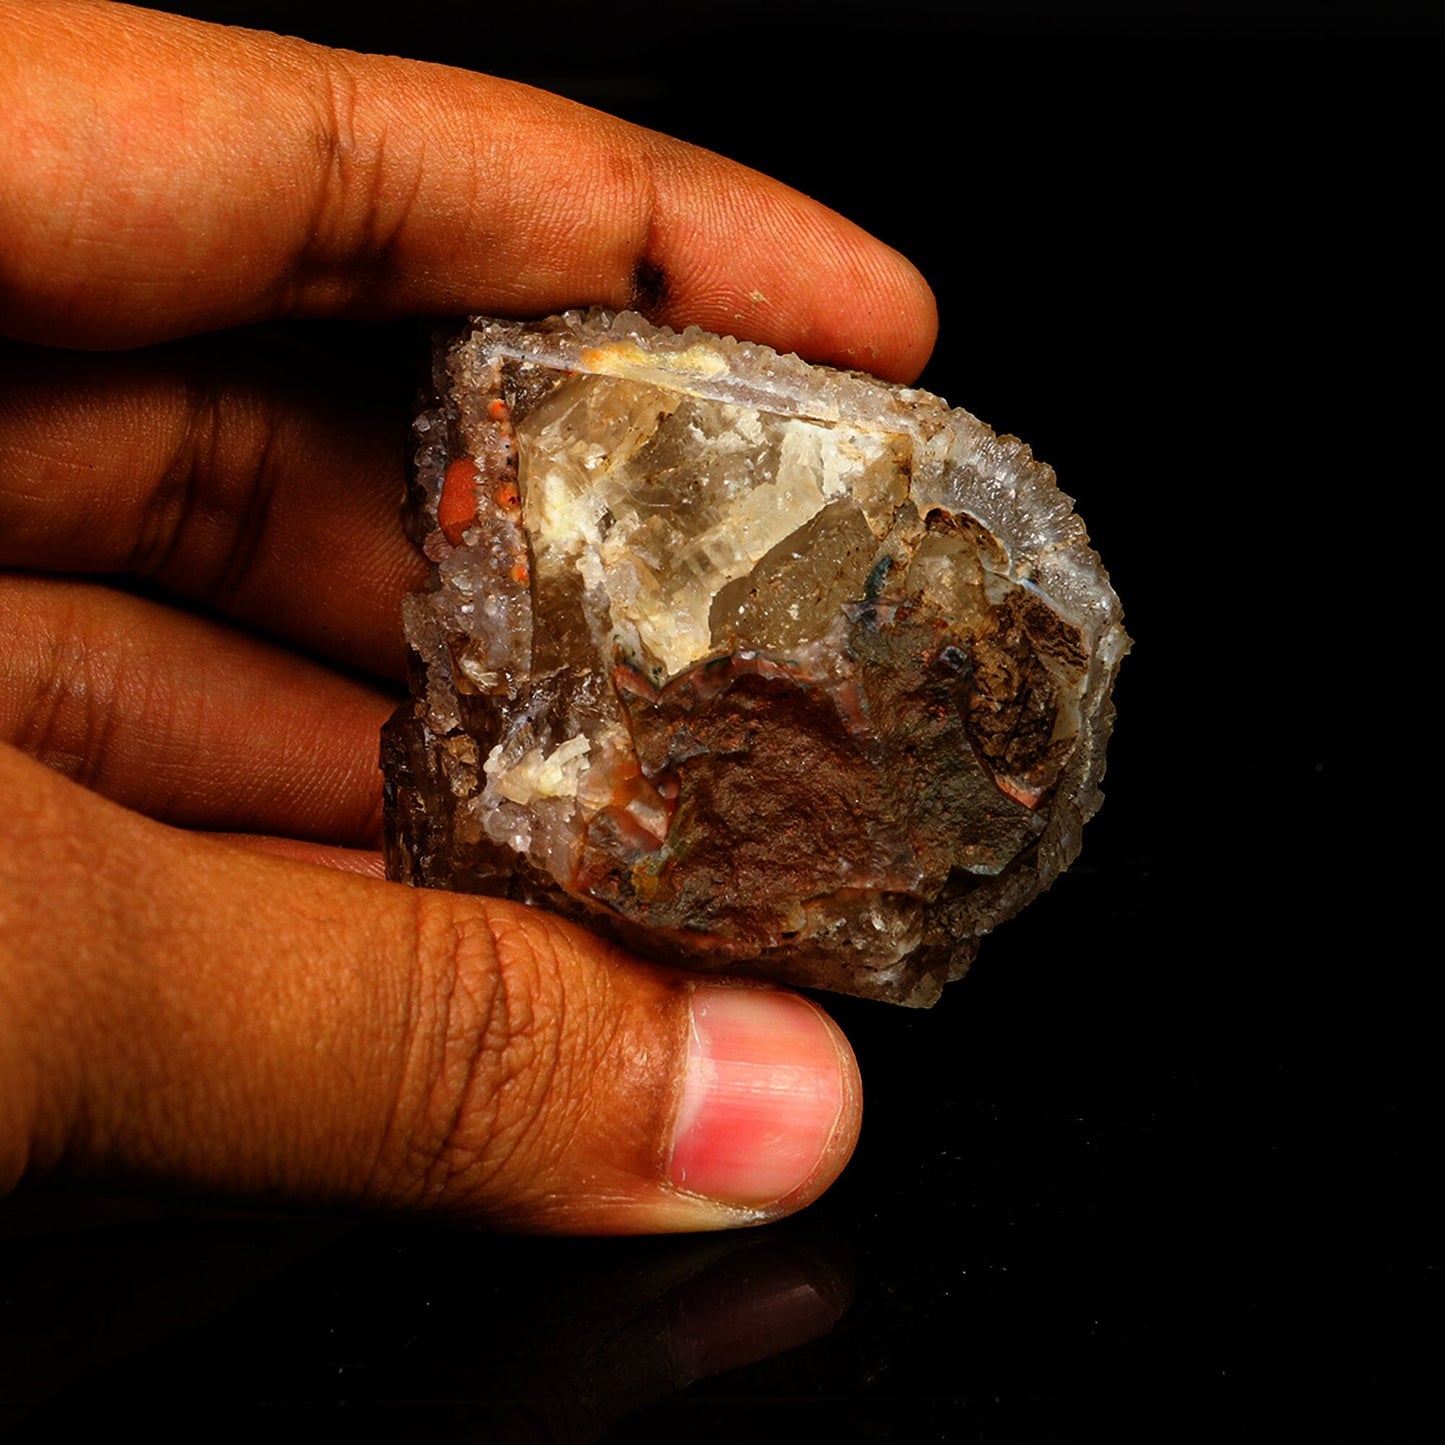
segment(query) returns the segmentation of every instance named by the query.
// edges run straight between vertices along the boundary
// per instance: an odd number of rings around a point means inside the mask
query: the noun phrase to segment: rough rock
[[[1025,445],[932,396],[691,329],[678,335],[633,315],[592,311],[524,324],[476,318],[437,347],[431,401],[419,418],[407,527],[435,565],[431,587],[405,602],[415,693],[384,731],[389,876],[415,884],[500,895],[555,909],[654,957],[700,970],[740,972],[919,1006],[972,961],[980,937],[1039,893],[1078,853],[1082,826],[1098,807],[1115,671],[1128,646],[1118,601],[1068,499]]]

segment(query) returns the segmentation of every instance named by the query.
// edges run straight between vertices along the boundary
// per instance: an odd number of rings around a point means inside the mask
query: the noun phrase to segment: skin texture
[[[641,304],[655,320],[733,332],[817,359],[911,380],[926,359],[936,328],[931,294],[907,261],[824,208],[754,171],[529,88],[431,65],[349,54],[115,5],[0,2],[0,540],[0,997],[0,1187],[59,1176],[275,1201],[427,1210],[503,1227],[576,1233],[711,1228],[782,1214],[813,1199],[841,1169],[857,1135],[861,1093],[847,1043],[811,1004],[778,1005],[765,1036],[794,1044],[831,1109],[782,1196],[701,1199],[668,1176],[685,1078],[698,1079],[693,981],[632,959],[559,921],[500,902],[408,890],[378,881],[377,729],[394,702],[403,661],[398,605],[424,571],[396,524],[409,387],[333,386],[262,325],[295,318],[380,320],[439,313],[539,314],[577,304]],[[768,1009],[762,989],[727,1010]]]

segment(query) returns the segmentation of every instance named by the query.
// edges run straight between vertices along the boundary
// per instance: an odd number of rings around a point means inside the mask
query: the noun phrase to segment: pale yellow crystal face
[[[879,543],[907,495],[908,437],[780,416],[614,376],[591,376],[561,388],[516,426],[527,528],[542,582],[566,591],[565,575],[574,571],[586,590],[605,590],[613,644],[660,683],[709,656],[748,646],[789,650],[823,634],[848,596],[860,595]]]

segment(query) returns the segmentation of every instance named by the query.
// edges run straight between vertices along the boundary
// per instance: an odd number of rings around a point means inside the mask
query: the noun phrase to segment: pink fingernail
[[[812,1180],[829,1154],[856,1071],[845,1042],[818,1008],[797,996],[763,988],[700,986],[692,995],[692,1028],[686,1077],[676,1130],[670,1176],[675,1187],[728,1204],[759,1206],[779,1202]]]

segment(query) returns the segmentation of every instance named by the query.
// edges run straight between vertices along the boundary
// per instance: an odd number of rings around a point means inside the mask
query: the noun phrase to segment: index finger
[[[745,167],[523,85],[429,64],[325,49],[303,42],[111,5],[0,2],[0,89],[9,97],[0,120],[0,330],[21,339],[73,346],[124,347],[275,316],[488,312],[535,315],[579,304],[636,305],[661,322],[699,325],[894,379],[912,379],[927,359],[937,327],[932,295],[919,273],[898,254],[818,203]]]

